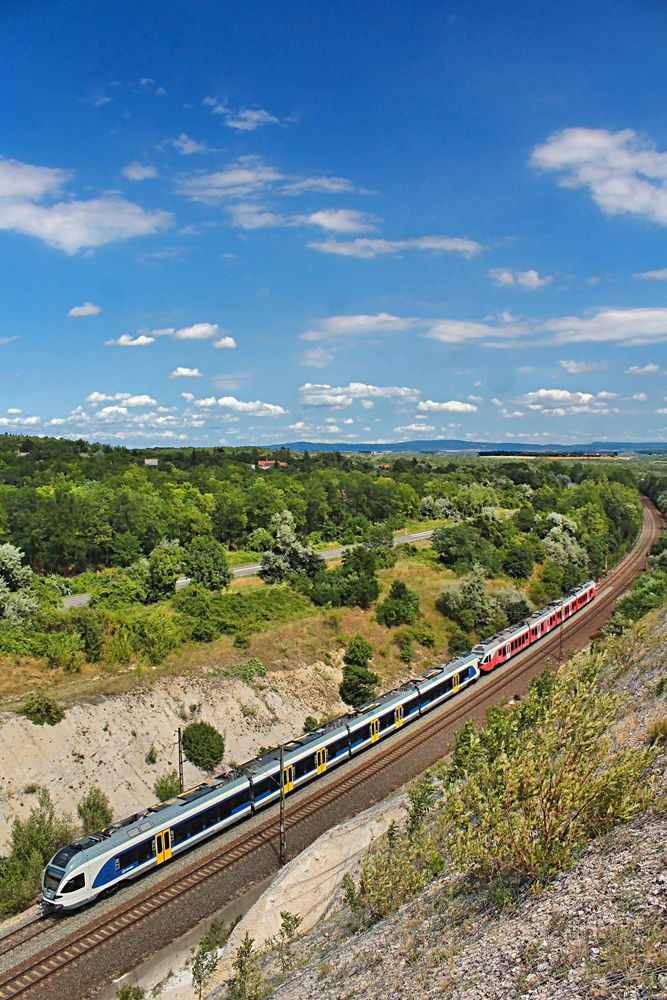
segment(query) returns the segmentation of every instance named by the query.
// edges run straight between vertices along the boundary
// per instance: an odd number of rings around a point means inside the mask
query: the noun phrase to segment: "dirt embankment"
[[[301,664],[286,670],[269,670],[268,675],[249,684],[232,677],[204,673],[195,677],[165,678],[123,694],[102,699],[96,704],[78,704],[67,710],[64,720],[54,726],[36,726],[25,718],[9,712],[0,712],[0,854],[6,846],[14,817],[25,817],[36,800],[35,792],[40,785],[48,789],[58,810],[76,814],[76,805],[88,789],[97,784],[109,797],[117,819],[155,801],[153,786],[157,777],[177,766],[177,730],[191,721],[201,720],[211,723],[225,736],[224,767],[255,757],[260,747],[277,745],[300,732],[307,714],[320,719],[346,710],[337,693],[341,678],[341,652],[330,656],[330,663]],[[206,776],[186,761],[185,782],[189,787]],[[153,765],[145,763],[152,745],[157,759]]]

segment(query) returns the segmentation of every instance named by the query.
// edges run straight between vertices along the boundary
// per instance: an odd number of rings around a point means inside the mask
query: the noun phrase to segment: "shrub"
[[[77,806],[77,812],[82,822],[83,836],[102,830],[111,823],[113,812],[107,795],[97,786],[93,786],[81,800]]]
[[[72,818],[66,815],[61,817],[57,816],[48,791],[41,787],[37,793],[37,805],[32,808],[26,820],[15,819],[12,826],[9,855],[0,862],[0,913],[16,912],[27,905],[39,891],[42,871],[45,864],[59,848],[75,839],[77,830]]]
[[[661,744],[667,741],[667,718],[662,718],[662,719],[654,721],[649,727],[647,732],[649,743],[652,745]]]
[[[95,581],[95,588],[90,601],[90,608],[102,607],[111,610],[118,610],[129,605],[137,603],[144,603],[146,599],[146,587],[142,581],[131,577],[127,572],[121,571],[105,574],[101,581]]]
[[[157,762],[157,754],[153,744],[152,743],[145,756],[145,762],[148,766],[153,765]]]
[[[174,594],[175,586],[180,570],[182,551],[177,544],[167,543],[156,547],[150,554],[148,561],[148,582],[146,600],[152,603],[162,600]]]
[[[184,728],[182,736],[182,743],[183,751],[187,759],[196,766],[205,771],[211,771],[220,764],[224,755],[224,740],[220,733],[211,725],[205,722],[194,722]]]
[[[434,648],[436,644],[435,638],[431,631],[431,626],[426,624],[415,624],[409,630],[411,637],[419,644],[427,648]]]
[[[417,593],[406,586],[403,581],[395,580],[392,584],[388,597],[377,607],[377,619],[379,623],[388,627],[414,623],[419,611],[419,601]]]
[[[344,660],[345,664],[362,667],[366,667],[368,661],[373,655],[373,648],[365,639],[362,633],[358,632],[353,636],[348,645],[344,655]]]
[[[97,609],[90,607],[74,607],[69,612],[69,623],[81,638],[86,658],[90,662],[98,662],[102,655],[105,627],[105,618]]]
[[[64,718],[65,713],[63,708],[54,700],[39,692],[30,696],[19,711],[19,714],[23,715],[36,725],[42,725],[46,724],[54,726]]]
[[[500,553],[474,528],[468,525],[459,524],[436,527],[432,537],[432,545],[443,563],[449,567],[464,573],[477,563],[483,567],[485,573],[490,576],[496,575],[500,565]]]
[[[450,635],[448,641],[448,651],[451,656],[456,656],[467,653],[472,649],[472,643],[468,635],[460,629],[456,628]]]
[[[144,1000],[145,996],[145,990],[137,985],[131,984],[125,984],[116,991],[116,996],[115,1000]]]
[[[154,790],[156,795],[161,802],[167,801],[178,795],[181,791],[179,777],[177,771],[174,769],[156,779],[154,786]]]
[[[503,568],[508,575],[517,579],[526,579],[531,576],[534,568],[534,558],[532,552],[528,547],[520,545],[512,545],[507,551],[503,563]]]
[[[308,715],[305,719],[303,725],[303,732],[308,733],[318,728],[319,722],[314,716]]]
[[[246,933],[244,939],[237,950],[236,955],[232,962],[234,976],[227,986],[224,996],[224,1000],[260,1000],[266,993],[264,978],[259,968],[258,957],[253,948],[254,940]]]
[[[164,659],[166,655],[178,646],[182,640],[182,634],[177,623],[166,607],[160,606],[144,612],[135,627],[139,647],[146,657],[151,665],[157,665]]]
[[[77,631],[52,633],[47,636],[45,655],[48,666],[53,669],[62,668],[65,673],[75,673],[80,671],[83,661],[83,655],[82,650],[83,640]]]
[[[267,674],[267,669],[264,663],[256,657],[250,657],[248,660],[242,663],[229,666],[225,672],[229,675],[238,677],[248,683],[252,683],[256,676],[263,677]]]

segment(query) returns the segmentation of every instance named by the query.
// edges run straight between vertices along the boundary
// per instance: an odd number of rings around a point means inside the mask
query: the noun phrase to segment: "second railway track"
[[[611,614],[613,606],[645,563],[646,553],[662,528],[662,520],[653,506],[647,503],[641,532],[633,547],[600,584],[596,601],[587,612],[555,630],[538,645],[481,681],[465,694],[384,741],[377,750],[338,770],[335,781],[305,789],[288,802],[288,823],[299,851],[318,835],[316,817],[341,811],[336,823],[345,817],[345,800],[357,797],[362,786],[366,788],[365,806],[378,799],[443,756],[454,730],[469,716],[482,717],[484,710],[504,696],[523,689],[548,657],[559,659],[572,648],[583,648]],[[209,853],[208,857],[190,864],[111,910],[96,917],[92,909],[86,926],[67,932],[67,921],[63,920],[63,936],[0,974],[0,1000],[21,996],[44,1000],[64,995],[67,971],[77,969],[78,996],[86,996],[149,955],[132,955],[133,947],[112,947],[129,932],[134,934],[142,925],[158,925],[161,918],[167,922],[169,912],[196,891],[218,884],[221,876],[235,872],[228,885],[238,884],[238,865],[251,869],[253,861],[277,869],[278,818],[274,810],[252,827],[240,828],[236,837]],[[0,940],[0,956],[40,935],[52,921],[38,921],[24,925]],[[86,962],[101,951],[114,957],[86,975],[80,975]],[[171,941],[182,932],[173,921]],[[225,902],[217,897],[211,912]],[[393,785],[390,771],[396,774]]]

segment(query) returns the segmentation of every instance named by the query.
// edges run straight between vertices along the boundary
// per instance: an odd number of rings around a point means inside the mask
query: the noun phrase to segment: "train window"
[[[271,793],[278,790],[278,785],[277,780],[272,777],[267,777],[259,781],[253,783],[253,788],[254,800],[258,801]]]
[[[313,771],[315,768],[315,759],[314,755],[309,755],[309,756],[300,760],[295,763],[295,778],[298,779]]]
[[[235,794],[231,799],[231,811],[233,814],[250,803],[250,788],[246,788]]]
[[[138,845],[134,850],[139,864],[141,864],[151,859],[153,855],[152,848],[152,841],[146,840]]]
[[[351,734],[351,740],[353,747],[364,741],[370,739],[370,724],[361,727]]]
[[[47,869],[44,876],[44,887],[51,890],[56,890],[60,884],[61,878],[58,874]]]
[[[85,873],[79,873],[68,881],[61,890],[62,893],[69,893],[84,888],[85,884]]]
[[[328,748],[328,759],[334,759],[339,755],[348,752],[348,737],[346,736],[331,744]]]
[[[395,724],[395,719],[394,714],[392,709],[392,711],[381,716],[380,721],[380,729],[383,731]]]
[[[179,824],[172,829],[172,845],[180,844],[186,840],[188,833],[187,828],[188,824],[185,822]]]

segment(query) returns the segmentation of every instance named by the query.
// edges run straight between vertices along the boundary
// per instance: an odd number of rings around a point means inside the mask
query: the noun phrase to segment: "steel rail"
[[[644,563],[646,552],[662,528],[662,520],[653,506],[644,503],[645,514],[641,531],[633,547],[600,583],[596,601],[562,625],[557,626],[537,647],[531,648],[488,676],[484,685],[466,690],[462,697],[445,703],[441,710],[421,718],[406,732],[402,730],[384,743],[383,752],[347,768],[340,780],[323,788],[316,788],[290,809],[289,818],[292,825],[309,817],[444,733],[489,703],[506,687],[521,680],[561,646],[561,628],[570,642],[578,637],[586,645],[590,637],[590,619],[604,618]],[[270,815],[247,837],[242,834],[203,863],[197,861],[169,884],[147,890],[128,906],[119,907],[27,959],[14,968],[0,975],[0,1000],[9,1000],[25,992],[42,980],[96,949],[139,921],[167,906],[176,899],[267,844],[279,835],[279,819]],[[447,751],[440,746],[436,760]]]

